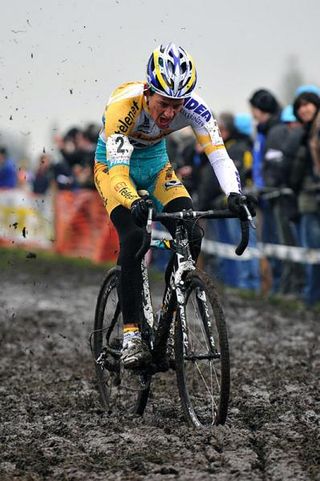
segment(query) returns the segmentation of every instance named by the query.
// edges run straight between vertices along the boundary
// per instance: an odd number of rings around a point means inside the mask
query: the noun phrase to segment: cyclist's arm
[[[198,141],[202,146],[211,164],[218,179],[220,185],[225,194],[228,195],[232,192],[241,193],[241,186],[240,177],[237,169],[228,154],[225,147],[215,120],[207,127],[201,129],[194,129]]]
[[[134,147],[130,143],[128,136],[134,124],[139,112],[139,103],[134,96],[129,98],[125,98],[119,101],[109,103],[105,112],[105,133],[107,157],[109,166],[109,171],[111,192],[120,203],[125,207],[130,208],[133,201],[140,198],[132,181],[129,175],[130,158]]]
[[[209,108],[202,98],[195,94],[192,98],[185,103],[183,112],[189,124],[193,129],[198,141],[202,146],[211,164],[218,179],[220,185],[226,196],[231,192],[241,193],[241,189],[240,176],[233,162],[230,158],[225,148],[217,123],[212,114]]]

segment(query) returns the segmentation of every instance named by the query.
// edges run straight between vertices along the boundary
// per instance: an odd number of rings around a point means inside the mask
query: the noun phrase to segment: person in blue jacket
[[[0,147],[0,188],[12,188],[16,187],[17,183],[17,174],[16,167],[14,163],[8,156],[7,149],[4,147]]]
[[[253,182],[258,189],[265,185],[262,173],[262,167],[268,135],[272,127],[280,123],[280,118],[281,108],[277,100],[272,93],[264,89],[260,89],[255,91],[249,100],[251,107],[252,114],[256,122],[256,136],[254,140],[253,159]]]

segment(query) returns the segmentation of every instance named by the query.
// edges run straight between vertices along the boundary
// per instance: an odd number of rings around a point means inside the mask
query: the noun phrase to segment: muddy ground
[[[103,269],[35,258],[18,257],[13,253],[1,263],[0,320],[1,376],[0,481],[77,480],[103,481],[182,480],[257,481],[320,480],[320,399],[319,384],[320,362],[320,319],[317,313],[283,304],[278,305],[265,300],[240,297],[236,293],[224,292],[223,299],[229,327],[232,368],[232,397],[228,421],[224,427],[198,431],[187,426],[182,417],[173,378],[163,375],[155,380],[160,388],[160,395],[154,397],[143,418],[110,418],[101,410],[95,388],[93,363],[87,341],[92,327],[95,300],[104,274]]]

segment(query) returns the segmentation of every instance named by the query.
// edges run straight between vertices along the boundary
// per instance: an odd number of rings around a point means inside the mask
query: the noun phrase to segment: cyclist
[[[161,45],[152,52],[147,65],[147,81],[130,82],[121,85],[113,91],[105,109],[102,126],[97,145],[95,163],[95,184],[103,200],[107,211],[118,233],[120,242],[120,250],[118,262],[121,266],[119,294],[124,324],[122,360],[126,368],[134,368],[150,361],[150,353],[139,332],[139,320],[142,309],[142,285],[141,262],[134,257],[141,245],[148,212],[148,205],[152,202],[157,211],[172,212],[192,208],[192,201],[185,187],[177,177],[169,161],[166,149],[165,137],[170,133],[188,126],[192,127],[198,141],[203,147],[216,174],[222,189],[228,197],[228,207],[237,214],[242,213],[240,179],[236,168],[227,153],[216,122],[209,107],[194,91],[197,80],[197,76],[193,58],[182,48],[172,43]],[[196,259],[200,251],[201,233],[197,226],[189,225],[188,230],[193,258]],[[174,223],[167,220],[164,224],[172,235],[174,232]],[[149,193],[149,198],[141,198],[138,194],[138,189],[144,189]],[[166,275],[167,282],[172,266],[168,265]],[[248,207],[253,212],[253,206],[249,200]]]

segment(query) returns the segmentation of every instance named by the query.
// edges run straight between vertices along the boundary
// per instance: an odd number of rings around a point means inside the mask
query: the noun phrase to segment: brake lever
[[[250,226],[254,229],[256,229],[256,226],[254,222],[251,214],[247,206],[246,201],[246,196],[242,195],[240,200],[240,204],[244,209],[246,213],[247,217],[247,219],[249,222]]]
[[[254,222],[250,212],[246,204],[244,204],[242,205],[246,212],[248,221],[249,221],[250,225],[253,229],[256,229],[256,226]]]
[[[146,232],[149,234],[151,234],[152,230],[152,223],[153,211],[153,207],[149,207],[148,210],[148,215],[146,227]]]

